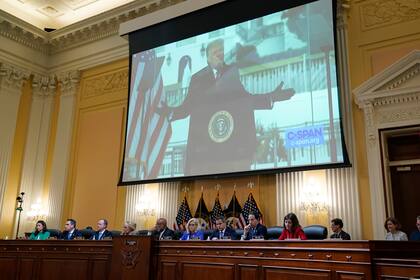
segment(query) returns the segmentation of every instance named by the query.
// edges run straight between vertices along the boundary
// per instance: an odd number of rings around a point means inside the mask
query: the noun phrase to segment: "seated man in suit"
[[[264,225],[260,224],[259,217],[258,213],[250,213],[248,216],[248,223],[249,224],[244,227],[244,233],[242,237],[241,236],[241,240],[262,239],[267,239],[267,229]]]
[[[216,227],[217,229],[209,236],[210,240],[228,239],[235,240],[237,239],[236,232],[232,229],[226,226],[226,222],[224,217],[218,217],[216,220]]]
[[[106,219],[100,219],[97,223],[97,228],[98,230],[92,235],[91,240],[99,240],[108,239],[112,239],[112,234],[111,232],[107,230],[108,222]]]
[[[412,241],[420,241],[420,216],[417,216],[416,224],[417,230],[413,231],[410,235],[409,240]]]
[[[351,238],[349,234],[342,230],[343,226],[343,222],[341,219],[337,218],[331,220],[331,228],[334,233],[329,237],[332,239],[338,239],[347,240],[351,240]]]
[[[60,234],[59,239],[65,240],[82,239],[82,233],[77,229],[76,228],[76,221],[73,219],[67,219],[64,228],[66,229]]]
[[[157,219],[155,227],[153,230],[152,235],[153,235],[155,239],[162,240],[170,240],[174,239],[175,235],[173,230],[169,229],[167,226],[167,220],[164,218],[161,218]]]

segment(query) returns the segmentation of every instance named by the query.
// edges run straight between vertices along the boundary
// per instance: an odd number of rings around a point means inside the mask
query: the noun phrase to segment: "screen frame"
[[[221,2],[177,17],[175,17],[128,33],[129,39],[129,62],[128,95],[125,132],[121,169],[118,186],[125,186],[138,184],[196,180],[203,179],[215,179],[244,176],[259,175],[282,173],[311,170],[327,169],[351,167],[350,161],[346,147],[345,135],[343,127],[342,92],[340,80],[341,72],[338,59],[338,49],[343,47],[337,39],[337,4],[335,0],[331,0],[333,23],[333,32],[336,72],[338,99],[339,121],[341,133],[341,139],[343,155],[343,162],[322,164],[252,170],[215,174],[208,174],[189,176],[172,177],[127,181],[123,181],[127,134],[128,120],[128,110],[130,103],[130,92],[132,65],[132,55],[144,51],[160,46],[188,38],[235,24],[272,13],[318,1],[319,0],[303,0],[281,1],[276,0],[264,1],[264,7],[259,0],[247,1],[247,5],[245,9],[239,0]],[[233,13],[234,16],[228,14],[235,10],[240,9],[241,13]],[[216,23],[211,21],[215,15],[218,15]],[[192,24],[199,21],[207,23],[205,24]],[[138,40],[141,38],[154,38],[149,40]]]

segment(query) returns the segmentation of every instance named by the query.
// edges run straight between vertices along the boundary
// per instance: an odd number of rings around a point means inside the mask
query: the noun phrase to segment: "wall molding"
[[[377,0],[364,3],[360,6],[361,21],[361,25],[363,30],[374,29],[392,24],[405,22],[414,20],[418,20],[420,16],[420,7],[419,3],[415,1],[399,0]]]
[[[156,11],[184,1],[186,0],[144,0],[130,3],[80,22],[50,33],[39,30],[36,33],[36,27],[30,28],[27,23],[2,11],[0,13],[0,35],[15,41],[30,48],[49,55],[56,54],[74,48],[118,34],[119,25],[124,22]]]
[[[368,160],[369,181],[371,196],[371,206],[376,210],[372,213],[373,233],[375,239],[382,239],[384,235],[383,223],[387,215],[392,214],[386,212],[386,208],[385,185],[383,178],[389,178],[388,170],[383,167],[381,159],[382,153],[379,132],[380,129],[389,128],[398,128],[413,125],[420,125],[420,73],[419,69],[420,61],[420,51],[416,50],[396,62],[381,72],[371,78],[354,90],[357,105],[363,110],[365,119],[367,156]]]
[[[29,72],[16,66],[6,63],[1,63],[0,61],[0,88],[5,89],[9,89],[7,92],[11,90],[16,93],[21,94],[21,89],[23,82],[29,79]],[[1,90],[0,93],[5,92],[7,91],[5,91]]]

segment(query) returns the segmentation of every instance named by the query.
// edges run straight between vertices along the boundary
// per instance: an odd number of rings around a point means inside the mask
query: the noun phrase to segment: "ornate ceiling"
[[[2,0],[0,3],[0,9],[5,11],[42,30],[45,28],[59,29],[72,24],[93,16],[107,11],[117,7],[131,2],[135,2],[135,0]],[[138,0],[136,2],[142,3],[148,1]]]

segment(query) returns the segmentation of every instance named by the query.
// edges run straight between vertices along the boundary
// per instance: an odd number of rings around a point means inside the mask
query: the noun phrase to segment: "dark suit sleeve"
[[[231,240],[237,240],[239,239],[237,234],[236,231],[230,228],[229,227],[231,238]]]
[[[191,107],[196,93],[198,89],[199,91],[199,84],[197,81],[197,74],[196,74],[192,76],[187,95],[184,100],[182,104],[174,109],[173,113],[172,120],[173,121],[185,118],[189,116],[191,111]]]
[[[74,235],[74,238],[78,238],[83,237],[82,232],[78,230],[76,230],[73,235]]]
[[[264,236],[264,239],[267,239],[268,237],[267,232],[267,228],[265,226],[261,225],[260,229],[261,229],[259,233],[260,236]]]
[[[107,238],[111,238],[112,240],[113,235],[112,237],[112,232],[107,230],[106,230],[103,235],[102,239],[106,237]]]
[[[344,233],[342,237],[342,240],[351,240],[351,238],[349,234],[348,233]]]

